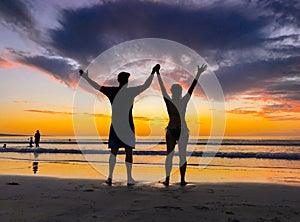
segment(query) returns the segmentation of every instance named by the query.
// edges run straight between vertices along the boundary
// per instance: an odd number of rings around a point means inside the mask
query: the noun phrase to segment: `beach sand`
[[[180,187],[176,182],[167,188],[156,182],[138,184],[128,188],[125,183],[116,183],[111,186],[106,186],[102,180],[72,179],[63,179],[47,177],[19,176],[6,175],[8,176],[0,176],[0,222],[13,221],[101,221],[187,221],[217,221],[234,222],[255,221],[259,222],[268,221],[272,222],[287,221],[300,221],[300,187],[284,185],[244,183],[192,183],[185,187]]]

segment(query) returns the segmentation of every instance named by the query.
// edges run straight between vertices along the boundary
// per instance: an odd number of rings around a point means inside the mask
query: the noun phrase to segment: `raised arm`
[[[89,78],[88,74],[88,70],[86,73],[82,70],[80,68],[79,72],[80,76],[86,80],[91,86],[97,90],[100,90],[102,86],[100,85],[96,82]]]
[[[140,93],[147,89],[151,84],[153,80],[154,75],[157,68],[157,64],[156,66],[154,66],[150,75],[142,85],[134,87],[130,87],[133,89],[134,89],[135,93],[139,94]]]
[[[157,72],[156,70],[158,80],[161,90],[163,97],[169,99],[170,101],[170,99],[169,95],[168,95],[162,79],[160,73],[158,69]]]
[[[200,76],[207,68],[207,65],[203,64],[202,65],[200,68],[198,65],[198,69],[197,74],[192,83],[189,89],[188,90],[187,94],[190,96],[191,96],[197,83]]]

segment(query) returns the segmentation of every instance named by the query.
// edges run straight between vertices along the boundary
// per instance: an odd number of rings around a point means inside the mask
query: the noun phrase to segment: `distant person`
[[[6,147],[6,144],[3,144],[3,149],[7,148]]]
[[[39,130],[37,130],[34,136],[35,137],[34,144],[35,142],[35,147],[39,147],[40,139],[40,134]]]
[[[29,142],[29,147],[33,147],[33,142],[34,144],[33,140],[33,137],[30,137]]]
[[[165,181],[162,183],[166,186],[169,186],[170,175],[172,168],[172,162],[174,154],[174,150],[177,142],[178,143],[179,155],[179,164],[181,179],[181,185],[184,186],[187,184],[185,180],[185,176],[187,165],[186,157],[186,153],[187,145],[189,137],[189,131],[185,120],[186,108],[195,87],[201,74],[206,70],[207,66],[203,64],[200,68],[198,65],[198,70],[197,74],[188,91],[186,95],[182,97],[182,87],[178,84],[172,84],[171,89],[172,96],[170,97],[167,92],[160,75],[159,69],[156,70],[159,83],[166,106],[169,117],[169,121],[168,125],[166,129],[166,137],[167,155],[165,163],[166,177]]]
[[[132,177],[132,164],[133,162],[132,151],[135,147],[135,131],[132,113],[133,106],[135,97],[141,93],[150,86],[154,76],[155,70],[156,65],[152,70],[151,75],[147,79],[143,85],[132,87],[128,87],[128,80],[130,73],[126,72],[122,72],[118,74],[118,78],[119,86],[113,87],[102,86],[90,79],[88,75],[88,70],[86,73],[82,70],[79,70],[80,75],[94,88],[102,93],[107,96],[111,104],[112,110],[112,123],[110,127],[108,147],[111,149],[111,152],[109,160],[109,174],[107,179],[105,182],[110,185],[112,184],[113,173],[116,162],[116,158],[119,148],[125,148],[125,155],[126,153],[125,161],[127,172],[127,185],[133,185],[136,183]]]

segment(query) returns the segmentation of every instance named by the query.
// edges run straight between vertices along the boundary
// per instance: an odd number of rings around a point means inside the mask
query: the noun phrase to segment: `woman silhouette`
[[[169,117],[169,122],[166,131],[167,156],[165,162],[166,178],[163,183],[165,186],[169,186],[170,175],[172,168],[172,162],[174,154],[174,150],[177,142],[178,144],[179,154],[180,164],[179,164],[181,179],[181,185],[184,186],[187,184],[185,180],[186,166],[187,168],[186,153],[187,145],[189,137],[189,131],[185,119],[187,104],[191,96],[200,76],[206,69],[207,65],[203,64],[200,68],[198,65],[198,70],[197,74],[188,91],[186,95],[182,97],[182,89],[181,85],[177,84],[173,84],[171,87],[172,98],[168,95],[159,72],[159,67],[156,71],[159,83],[166,106]]]

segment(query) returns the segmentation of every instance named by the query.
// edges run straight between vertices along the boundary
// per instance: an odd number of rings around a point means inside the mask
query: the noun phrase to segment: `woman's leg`
[[[178,140],[179,158],[179,166],[181,178],[181,185],[183,185],[183,186],[187,184],[185,180],[186,169],[187,167],[186,155],[187,145],[189,137],[189,134],[187,132],[183,132],[180,137],[179,142]]]
[[[174,154],[174,150],[176,145],[176,139],[167,129],[166,135],[167,153],[167,155],[165,163],[166,179],[164,183],[167,187],[169,184],[170,175],[172,168],[172,162]]]

